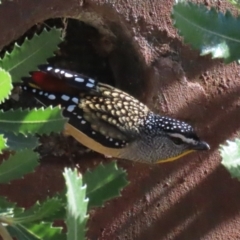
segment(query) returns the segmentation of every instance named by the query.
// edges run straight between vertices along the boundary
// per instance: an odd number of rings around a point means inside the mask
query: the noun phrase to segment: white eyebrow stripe
[[[171,136],[174,137],[179,138],[184,142],[189,144],[196,145],[197,143],[197,141],[191,138],[188,138],[183,135],[179,133],[167,133]]]

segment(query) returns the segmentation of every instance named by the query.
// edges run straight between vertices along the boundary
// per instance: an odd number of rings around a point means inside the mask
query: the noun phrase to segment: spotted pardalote
[[[160,163],[177,159],[191,152],[199,150],[207,150],[211,147],[205,142],[200,140],[196,134],[192,126],[182,121],[153,113],[148,107],[130,95],[116,88],[99,82],[84,75],[58,68],[54,68],[50,66],[44,65],[39,67],[39,71],[32,72],[31,77],[23,78],[23,82],[22,89],[32,93],[41,102],[45,105],[61,105],[63,108],[63,115],[69,119],[64,131],[67,134],[72,136],[78,141],[90,149],[108,156],[147,163]]]

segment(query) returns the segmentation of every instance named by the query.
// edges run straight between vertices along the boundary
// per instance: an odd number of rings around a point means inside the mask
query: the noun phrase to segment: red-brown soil
[[[240,126],[240,102],[239,98],[240,86],[239,66],[234,63],[226,65],[217,60],[212,60],[208,57],[201,57],[198,52],[185,45],[173,27],[171,17],[172,0],[161,1],[157,0],[149,1],[122,0],[118,1],[98,0],[43,0],[39,1],[27,0],[5,1],[0,8],[0,48],[21,37],[34,24],[52,18],[67,17],[76,18],[98,30],[98,35],[89,27],[74,30],[86,40],[78,44],[83,48],[78,60],[82,64],[70,67],[79,68],[103,81],[111,82],[140,99],[155,111],[187,121],[195,126],[199,135],[211,145],[210,152],[194,153],[175,162],[151,166],[119,160],[117,164],[127,170],[130,183],[122,193],[122,196],[107,203],[105,207],[91,211],[87,235],[90,240],[132,239],[137,240],[157,240],[240,239],[240,182],[232,179],[220,162],[219,145],[236,136]],[[1,186],[0,193],[26,207],[62,189],[63,183],[62,171],[65,166],[78,166],[80,171],[93,167],[102,161],[110,161],[100,155],[93,153],[79,154],[76,146],[69,145],[60,156],[53,156],[45,144],[39,151],[45,154],[36,172],[10,184]],[[219,9],[226,9],[222,1],[198,1],[208,5],[214,5]],[[56,147],[53,152],[59,152]]]

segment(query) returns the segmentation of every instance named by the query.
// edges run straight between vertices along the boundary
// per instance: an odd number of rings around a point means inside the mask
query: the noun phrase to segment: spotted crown
[[[179,133],[187,135],[190,135],[194,133],[194,130],[191,125],[188,124],[182,121],[177,120],[172,118],[158,115],[151,112],[146,119],[144,124],[144,128],[150,133],[155,131],[153,131],[154,129],[157,130],[162,131],[170,133]]]

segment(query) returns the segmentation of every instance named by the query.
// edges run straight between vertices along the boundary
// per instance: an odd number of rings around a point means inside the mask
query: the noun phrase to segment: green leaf
[[[18,225],[9,225],[8,227],[7,225],[7,229],[11,235],[12,236],[17,238],[15,239],[22,240],[44,240],[42,239],[41,239],[36,236],[27,230],[24,226]]]
[[[52,223],[46,222],[42,222],[40,223],[33,223],[23,224],[23,226],[28,230],[26,231],[30,232],[36,236],[40,239],[45,240],[66,240],[66,234],[61,233],[62,231],[62,227],[54,227],[53,228]]]
[[[23,177],[24,175],[33,171],[38,164],[38,154],[34,152],[31,150],[24,150],[22,151],[17,152],[13,155],[12,155],[0,165],[0,183],[7,183],[15,179]]]
[[[11,150],[16,150],[29,149],[33,149],[39,145],[38,138],[34,136],[25,136],[21,134],[16,135],[16,134],[9,132],[1,131],[4,135],[5,138],[7,138],[7,144],[8,148],[13,149]]]
[[[234,5],[236,6],[234,7],[238,7],[236,8],[240,9],[240,0],[227,0]]]
[[[212,54],[212,58],[223,58],[225,63],[229,63],[233,61],[238,60],[240,55],[240,18],[234,18],[228,10],[225,15],[219,11],[219,13],[213,8],[209,10],[203,5],[197,5],[190,2],[186,3],[184,2],[180,2],[173,6],[172,18],[173,18],[175,27],[178,29],[180,34],[184,37],[184,41],[191,44],[193,48],[201,50],[201,55]]]
[[[2,153],[2,149],[3,150],[7,148],[7,143],[6,145],[7,140],[5,139],[3,135],[0,135],[0,153]]]
[[[16,207],[16,203],[10,202],[4,197],[0,196],[0,217],[2,218],[4,216],[12,216],[14,212],[14,208]]]
[[[65,168],[65,170],[63,174],[66,182],[67,190],[67,218],[66,220],[68,232],[67,233],[67,239],[70,240],[81,240],[85,239],[85,229],[88,216],[86,215],[87,213],[87,207],[88,201],[86,198],[86,185],[83,185],[81,176],[78,176],[77,170],[76,169],[73,171],[70,169]]]
[[[62,207],[60,207],[56,213],[55,212],[54,216],[55,221],[56,219],[60,220],[65,219],[66,215],[66,204],[67,200],[66,195],[66,189],[65,189],[60,192],[57,193],[52,197],[60,199],[62,202]],[[51,218],[48,218],[43,220],[47,221],[53,221],[53,219]]]
[[[6,100],[4,99],[8,99],[12,89],[13,88],[10,74],[4,70],[0,68],[0,103],[2,103]]]
[[[227,141],[228,145],[226,146],[221,146],[220,151],[221,156],[222,158],[222,162],[221,162],[230,173],[233,178],[238,178],[239,181],[240,179],[240,139],[235,139],[235,141]]]
[[[55,216],[63,207],[63,203],[61,199],[56,198],[52,197],[54,198],[49,198],[42,203],[37,202],[37,203],[30,208],[19,214],[15,214],[14,221],[15,223],[19,223],[23,224],[36,221],[54,221],[55,217]]]
[[[15,208],[16,207],[16,203],[10,202],[4,197],[2,196],[0,196],[0,211],[4,210],[2,209],[11,208]]]
[[[46,109],[42,108],[30,110],[29,109],[23,110],[22,109],[18,110],[11,110],[4,112],[0,110],[0,131],[8,131],[13,132],[16,134],[21,133],[25,135],[30,134],[48,134],[52,132],[61,132],[66,121],[66,118],[63,118],[60,108],[58,106],[53,108],[51,106]]]
[[[11,202],[4,197],[0,196],[0,218],[3,219],[4,217],[5,216],[9,218],[10,216],[12,224],[14,221],[14,219],[12,217],[16,214],[20,214],[25,209],[17,207],[16,204],[17,203]]]
[[[36,70],[37,66],[46,62],[46,59],[53,56],[53,52],[57,50],[57,46],[61,41],[61,30],[54,28],[49,31],[48,32],[45,28],[40,35],[35,34],[32,39],[25,39],[24,43],[20,46],[16,44],[15,45],[11,53],[6,53],[4,57],[0,61],[0,66],[11,74],[13,82],[19,82],[23,76],[27,76],[31,70]]]
[[[95,206],[103,206],[103,203],[107,200],[111,199],[115,197],[120,196],[120,191],[129,183],[126,179],[126,174],[125,170],[122,169],[117,167],[116,162],[112,161],[112,162],[106,165],[105,166],[101,164],[91,172],[89,170],[84,174],[83,179],[83,183],[87,185],[87,196],[89,199],[89,208]]]

